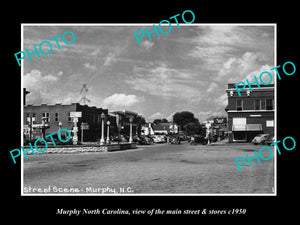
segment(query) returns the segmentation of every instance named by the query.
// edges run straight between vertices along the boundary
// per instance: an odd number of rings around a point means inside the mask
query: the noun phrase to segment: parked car
[[[126,137],[128,136],[121,134],[123,135],[118,136],[114,136],[110,139],[112,143],[113,142],[119,142],[117,143],[122,142],[128,142],[129,141],[129,137]]]
[[[164,143],[165,141],[165,136],[163,135],[153,135],[153,139],[154,143]]]
[[[179,135],[170,135],[169,138],[170,143],[173,144],[181,144],[180,137]]]
[[[179,134],[180,141],[184,141],[187,140],[187,136],[186,135],[183,131],[179,131],[178,136]]]
[[[207,144],[208,141],[204,136],[200,135],[192,135],[190,138],[190,143],[191,145],[202,144],[204,145]]]
[[[267,139],[269,138],[270,134],[260,134],[256,136],[255,136],[252,141],[253,144],[264,144]]]
[[[153,139],[151,137],[145,136],[138,136],[136,139],[136,143],[140,145],[150,145],[154,143]]]
[[[270,144],[275,142],[275,136],[274,135],[270,135],[265,141],[264,143],[270,145]]]

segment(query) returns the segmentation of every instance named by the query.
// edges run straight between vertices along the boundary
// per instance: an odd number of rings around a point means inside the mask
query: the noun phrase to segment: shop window
[[[273,110],[273,99],[267,99],[266,102],[266,110]]]
[[[242,111],[243,109],[243,101],[241,100],[236,100],[236,110],[238,111]]]
[[[274,127],[274,120],[266,120],[266,127]]]

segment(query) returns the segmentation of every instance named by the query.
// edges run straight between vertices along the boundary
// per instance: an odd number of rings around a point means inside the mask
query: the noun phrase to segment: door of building
[[[247,126],[246,118],[244,117],[236,117],[238,118],[233,118],[233,125],[232,129],[233,133],[233,141],[245,141],[247,140],[246,131],[246,124]]]

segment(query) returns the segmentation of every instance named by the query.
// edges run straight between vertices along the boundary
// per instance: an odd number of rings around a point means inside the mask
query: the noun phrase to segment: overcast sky
[[[181,25],[179,29],[174,23],[171,32],[167,34],[160,33],[160,38],[153,32],[151,42],[147,36],[140,40],[142,45],[138,45],[133,32],[146,28],[146,24],[131,26],[42,26],[24,25],[24,51],[27,47],[29,52],[34,51],[33,45],[38,47],[40,42],[47,40],[52,43],[53,49],[49,55],[40,54],[40,59],[34,54],[31,62],[27,56],[24,60],[23,85],[30,93],[27,97],[27,104],[35,104],[46,103],[50,104],[61,103],[66,104],[79,101],[83,97],[80,93],[83,83],[87,83],[89,91],[86,96],[91,101],[88,105],[107,108],[111,111],[124,109],[134,111],[142,115],[149,121],[158,118],[170,118],[174,112],[191,111],[201,121],[212,115],[226,115],[224,109],[227,104],[227,97],[225,91],[228,83],[233,83],[244,81],[248,77],[251,81],[253,76],[274,67],[274,25],[262,26],[208,25],[195,24],[188,26]],[[72,31],[77,38],[73,45],[66,45],[61,38],[57,38],[62,49],[58,49],[55,40],[49,41],[53,36],[61,35],[66,31]],[[73,37],[66,33],[66,41],[71,42]],[[43,51],[48,52],[47,44],[43,44]],[[152,23],[147,26],[149,31],[153,30]]]

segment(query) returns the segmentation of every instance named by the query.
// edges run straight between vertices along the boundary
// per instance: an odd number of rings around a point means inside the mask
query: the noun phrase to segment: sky
[[[91,101],[87,105],[106,108],[110,111],[127,109],[136,112],[144,116],[147,122],[164,118],[171,120],[174,113],[184,111],[191,111],[200,122],[213,115],[226,115],[225,109],[227,102],[226,90],[228,83],[235,83],[247,80],[254,81],[253,76],[274,67],[274,25],[258,25],[212,24],[208,25],[196,24],[187,25],[181,24],[179,29],[175,23],[168,34],[159,33],[159,38],[156,33],[151,33],[152,41],[146,36],[140,40],[141,46],[137,42],[133,33],[146,28],[150,31],[154,29],[152,24],[107,25],[103,24],[95,25],[40,25],[23,25],[23,51],[34,52],[34,45],[38,48],[41,41],[49,41],[52,46],[52,52],[47,55],[40,54],[40,58],[35,54],[31,55],[32,62],[27,55],[23,61],[23,87],[31,92],[26,97],[26,104],[54,104],[58,103],[67,104],[77,102],[84,96],[80,93],[83,84],[87,83],[86,97]],[[72,31],[76,38],[74,43],[68,46],[61,38],[66,31]],[[70,33],[65,33],[65,41],[70,43],[74,40]],[[41,48],[45,52],[49,51],[49,44],[43,44]],[[57,39],[61,49],[59,49],[55,41],[50,38],[60,35]],[[170,28],[162,26],[162,30],[166,31]]]

